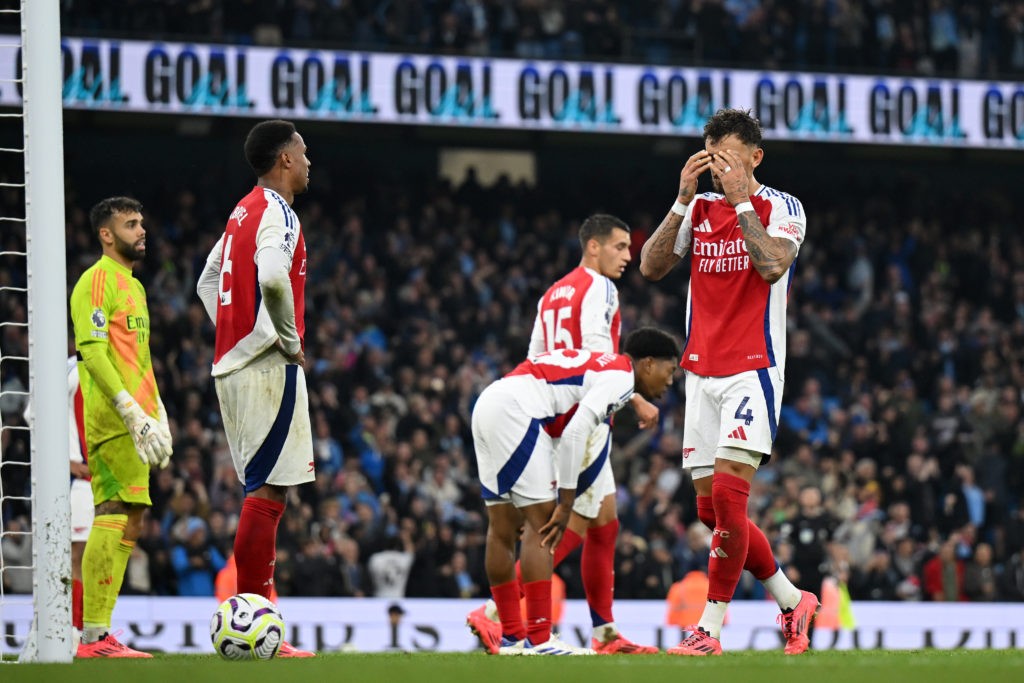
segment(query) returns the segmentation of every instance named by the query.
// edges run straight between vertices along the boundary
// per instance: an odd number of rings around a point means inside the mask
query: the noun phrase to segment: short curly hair
[[[270,171],[276,163],[278,154],[290,141],[292,136],[297,132],[294,124],[288,121],[278,119],[260,122],[251,129],[244,143],[244,153],[247,161],[257,176],[262,176]]]
[[[762,139],[762,130],[758,119],[753,116],[751,110],[731,109],[724,108],[717,111],[707,122],[703,130],[704,139],[714,144],[730,135],[734,135],[743,142],[756,147],[760,146]]]
[[[667,359],[677,363],[680,357],[680,350],[678,344],[673,336],[658,328],[649,326],[636,329],[628,335],[622,346],[625,353],[636,359],[651,357],[657,359]]]
[[[134,198],[123,196],[117,196],[103,199],[91,208],[89,216],[92,230],[98,237],[100,229],[107,226],[114,215],[120,213],[141,213],[143,209],[142,203]]]

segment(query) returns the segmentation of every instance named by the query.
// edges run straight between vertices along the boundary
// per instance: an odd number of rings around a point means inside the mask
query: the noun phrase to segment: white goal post
[[[59,0],[22,0],[20,8],[22,61],[24,185],[28,329],[28,391],[32,416],[30,477],[31,493],[32,587],[34,627],[23,652],[22,661],[72,662],[70,534],[67,401],[66,394],[67,322],[67,288],[65,260],[62,95]]]

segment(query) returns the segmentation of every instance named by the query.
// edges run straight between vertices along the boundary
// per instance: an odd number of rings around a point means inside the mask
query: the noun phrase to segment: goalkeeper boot
[[[135,650],[124,645],[118,641],[114,635],[108,633],[93,643],[79,643],[76,653],[76,658],[152,658],[151,654]]]

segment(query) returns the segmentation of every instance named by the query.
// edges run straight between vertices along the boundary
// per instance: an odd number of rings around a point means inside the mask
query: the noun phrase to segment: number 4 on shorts
[[[750,399],[750,396],[744,396],[734,414],[735,419],[740,419],[744,420],[744,424],[748,426],[751,425],[754,418],[752,411],[748,408],[745,413],[743,411]]]

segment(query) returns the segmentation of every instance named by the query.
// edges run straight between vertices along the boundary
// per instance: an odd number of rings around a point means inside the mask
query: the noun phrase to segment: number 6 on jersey
[[[232,262],[230,252],[234,235],[228,235],[224,245],[221,269],[219,276],[219,287],[220,305],[225,306],[230,305],[232,301],[231,288],[231,283],[230,279],[232,270]]]

